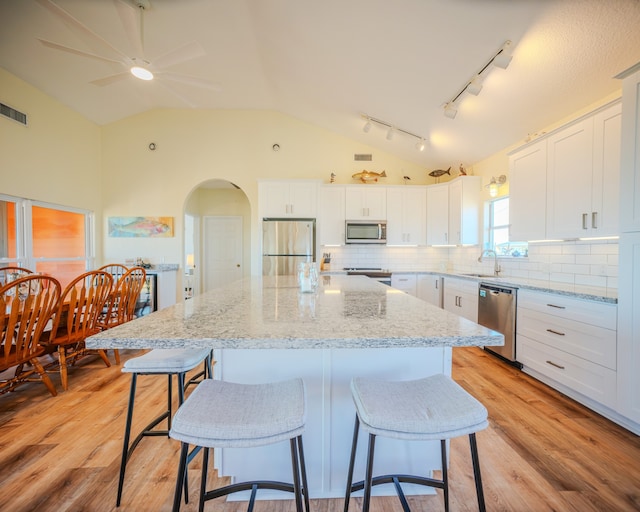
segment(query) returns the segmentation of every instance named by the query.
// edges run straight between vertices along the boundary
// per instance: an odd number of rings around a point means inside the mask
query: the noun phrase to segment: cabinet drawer
[[[522,289],[518,292],[518,308],[525,308],[556,316],[605,328],[615,330],[617,319],[617,306],[613,304],[604,303],[586,300],[578,299],[550,293],[538,292]]]
[[[416,295],[416,291],[417,279],[416,274],[392,274],[391,286],[398,289],[406,292],[412,295]]]
[[[522,335],[559,350],[613,370],[616,370],[616,332],[612,330],[594,326],[524,308],[518,308],[517,321],[517,331],[518,339]]]
[[[529,368],[600,403],[612,408],[616,407],[616,372],[604,367],[566,353],[530,339],[524,336],[519,336],[517,344],[517,358],[524,366],[525,371]]]

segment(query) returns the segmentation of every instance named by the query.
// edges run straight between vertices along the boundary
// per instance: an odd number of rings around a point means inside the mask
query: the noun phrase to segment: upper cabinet
[[[387,220],[386,187],[377,187],[374,185],[351,185],[346,187],[345,194],[345,214],[347,220]]]
[[[425,245],[426,241],[426,192],[424,187],[412,186],[401,186],[397,187],[387,187],[387,245]]]
[[[556,239],[566,239],[586,237],[613,236],[618,234],[618,212],[621,122],[621,106],[619,102],[556,132],[548,138],[547,181],[547,238]]]
[[[444,184],[434,185],[427,187],[427,245],[473,245],[478,243],[478,222],[480,210],[481,176],[463,176]]]
[[[263,181],[259,182],[259,198],[260,212],[261,217],[315,218],[317,214],[318,181],[314,180],[275,180],[271,181]]]
[[[510,174],[509,187],[509,218],[510,224],[509,235],[510,241],[542,240],[546,238],[546,184],[547,140],[539,140],[509,155],[509,170]]]
[[[621,214],[620,227],[622,232],[640,232],[640,86],[640,62],[633,67],[618,76],[623,79],[623,89],[622,138],[621,179],[622,183],[620,201]]]
[[[320,206],[318,219],[319,241],[320,245],[343,245],[345,242],[345,187],[338,185],[324,185],[320,187]]]

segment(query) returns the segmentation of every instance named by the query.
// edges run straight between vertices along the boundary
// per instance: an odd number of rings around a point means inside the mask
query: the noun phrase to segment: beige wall
[[[26,83],[0,68],[0,102],[27,114],[27,126],[0,115],[0,193],[94,211],[98,220],[102,217],[102,201],[100,187],[101,159],[101,128],[78,114]],[[102,252],[102,236],[101,225],[97,221],[96,244],[96,254],[99,258]]]

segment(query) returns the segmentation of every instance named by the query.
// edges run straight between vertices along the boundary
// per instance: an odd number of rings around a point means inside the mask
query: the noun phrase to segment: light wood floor
[[[480,349],[454,349],[454,378],[488,407],[491,426],[477,435],[488,511],[623,511],[640,510],[640,438],[577,404],[524,374],[501,363]],[[42,383],[30,383],[0,398],[0,511],[12,512],[35,511],[114,511],[125,412],[130,376],[121,373],[119,367],[105,368],[100,360],[91,360],[70,371],[70,390],[51,398]],[[170,511],[178,457],[178,443],[164,438],[144,439],[130,461],[121,511]],[[477,510],[467,438],[452,440],[451,469],[451,512]],[[140,378],[137,417],[148,417],[164,405],[164,379],[155,377]],[[441,492],[434,496],[409,499],[415,510],[443,511]],[[197,491],[199,484],[199,462],[198,458],[190,467],[191,502],[181,510],[197,511]],[[293,512],[290,501],[258,502],[255,512]],[[395,497],[373,499],[372,512],[393,512],[401,509]],[[205,509],[211,512],[237,512],[245,509],[246,503],[207,502]],[[312,510],[319,512],[342,511],[342,500],[312,500]],[[123,351],[123,360],[141,353]],[[351,511],[357,510],[361,500],[352,501]]]

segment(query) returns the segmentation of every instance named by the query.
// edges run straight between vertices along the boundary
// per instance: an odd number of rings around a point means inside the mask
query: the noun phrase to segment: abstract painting
[[[173,237],[173,217],[108,217],[108,236],[113,237]]]

